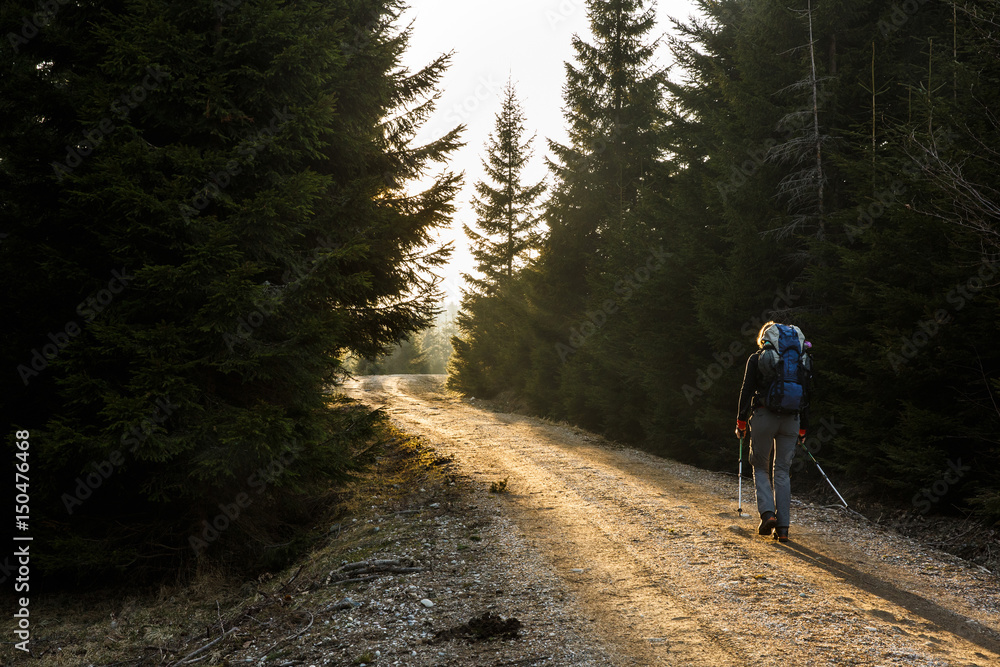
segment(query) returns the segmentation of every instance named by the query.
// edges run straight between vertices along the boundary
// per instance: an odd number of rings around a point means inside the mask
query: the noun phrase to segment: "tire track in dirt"
[[[961,586],[947,584],[958,575],[996,587],[996,576],[976,578],[955,564],[930,563],[923,552],[903,553],[895,540],[867,550],[835,538],[837,533],[793,524],[792,542],[781,546],[756,536],[756,519],[736,516],[734,495],[721,490],[720,476],[631,450],[600,446],[600,439],[581,431],[518,415],[493,413],[470,405],[443,389],[443,376],[384,376],[363,378],[347,385],[350,393],[374,405],[384,403],[393,419],[408,431],[426,436],[441,453],[454,455],[468,476],[486,483],[508,478],[510,516],[573,591],[605,640],[617,644],[634,664],[651,665],[892,665],[984,665],[1000,662],[996,590],[969,604]],[[833,514],[849,541],[870,530],[851,518]],[[942,582],[917,574],[913,567],[942,568],[954,575]],[[797,513],[829,521],[830,510],[797,507]]]

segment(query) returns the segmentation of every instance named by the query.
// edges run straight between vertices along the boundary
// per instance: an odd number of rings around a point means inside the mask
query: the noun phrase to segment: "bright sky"
[[[591,42],[585,0],[409,0],[410,8],[402,18],[404,25],[413,21],[413,32],[405,63],[414,72],[444,52],[454,51],[452,62],[440,85],[441,96],[436,114],[430,119],[417,139],[419,143],[438,137],[461,123],[468,127],[462,138],[467,145],[453,155],[452,170],[465,173],[464,188],[457,200],[453,228],[441,238],[455,241],[455,250],[443,284],[447,302],[460,300],[461,274],[474,271],[462,225],[475,223],[471,205],[474,183],[485,178],[481,164],[489,134],[494,130],[495,118],[500,109],[502,90],[508,78],[512,78],[525,115],[528,135],[535,134],[533,163],[525,173],[527,183],[547,177],[544,161],[548,139],[565,142],[562,89],[565,79],[565,62],[576,62],[571,40],[574,33]],[[695,12],[693,0],[658,0],[659,25],[649,38],[656,39],[673,27],[667,17],[686,19]],[[662,47],[658,63],[664,67],[671,63],[669,53]]]

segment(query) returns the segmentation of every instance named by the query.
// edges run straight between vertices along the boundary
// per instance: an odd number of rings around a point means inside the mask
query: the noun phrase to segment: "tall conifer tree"
[[[639,159],[616,162],[615,119],[611,83],[625,69],[601,69],[628,49],[609,48],[608,29],[615,14],[630,3],[590,3],[596,46],[577,40],[578,62],[567,67],[566,106],[572,141],[551,145],[554,188],[544,215],[550,229],[537,262],[518,277],[530,301],[518,338],[530,346],[529,372],[512,380],[534,407],[698,463],[730,466],[736,394],[757,329],[770,318],[802,324],[814,347],[817,375],[808,444],[850,489],[867,489],[919,512],[953,507],[978,509],[994,520],[1000,513],[997,389],[1000,365],[996,336],[998,294],[996,113],[997,43],[995,2],[927,3],[904,8],[891,0],[773,3],[738,0],[700,0],[701,16],[682,26],[671,47],[684,74],[669,81],[669,123],[640,123],[669,158],[635,179],[612,177],[646,163]],[[639,265],[632,252],[660,239],[672,257],[623,307],[607,288]],[[795,474],[804,488],[814,471],[808,465]],[[634,200],[622,185],[639,182]]]
[[[476,229],[465,224],[465,232],[470,241],[478,275],[464,275],[468,286],[464,293],[461,311],[457,320],[461,334],[453,339],[454,350],[451,386],[470,392],[492,394],[504,386],[506,376],[523,358],[524,351],[513,331],[519,318],[513,314],[525,305],[518,273],[530,260],[530,253],[539,246],[537,203],[545,188],[543,181],[532,185],[525,184],[523,173],[533,155],[531,147],[533,137],[525,139],[524,115],[512,83],[508,81],[495,127],[486,144],[487,154],[483,165],[489,180],[477,182],[473,209],[477,216]]]
[[[437,292],[425,270],[444,263],[448,250],[430,247],[433,229],[447,220],[459,179],[446,171],[423,192],[408,195],[405,185],[458,146],[457,131],[418,148],[411,141],[429,112],[446,56],[411,74],[399,64],[409,35],[394,28],[401,6],[393,0],[278,3],[130,0],[105,3],[63,3],[47,25],[11,41],[0,78],[0,212],[3,229],[3,291],[22,314],[4,344],[4,395],[23,397],[10,421],[33,431],[35,460],[47,471],[33,495],[35,513],[53,530],[43,562],[53,569],[172,563],[171,555],[259,549],[273,533],[261,530],[253,541],[239,538],[245,524],[235,521],[218,547],[207,527],[223,505],[247,490],[257,470],[270,470],[263,497],[277,503],[293,489],[323,488],[349,464],[352,441],[364,435],[368,418],[331,409],[328,391],[342,373],[340,360],[348,350],[370,356],[433,320]],[[0,23],[8,27],[37,11],[36,2],[4,2]],[[100,489],[88,482],[99,468]]]
[[[502,107],[496,118],[496,126],[487,143],[487,157],[482,163],[489,181],[480,181],[475,184],[476,196],[472,203],[476,218],[476,230],[465,224],[464,230],[471,243],[471,249],[477,272],[483,277],[464,275],[473,292],[490,297],[502,284],[510,282],[539,242],[538,232],[537,201],[544,191],[544,183],[529,185],[523,183],[523,172],[533,155],[531,145],[534,137],[525,139],[524,117],[513,83],[509,81],[503,92]]]
[[[558,192],[574,199],[571,203],[560,197],[553,202],[557,205],[567,204],[567,212],[585,209],[581,233],[622,226],[628,214],[637,204],[642,186],[660,155],[660,142],[657,132],[662,129],[663,112],[661,107],[665,72],[653,66],[655,43],[647,40],[655,25],[655,9],[643,0],[614,0],[607,2],[589,0],[587,4],[593,44],[576,35],[572,40],[577,62],[566,64],[565,104],[570,143],[565,146],[552,140],[548,143],[556,158],[550,164],[557,179]]]
[[[549,145],[554,157],[549,164],[556,181],[544,215],[550,230],[541,254],[537,310],[544,314],[536,320],[537,335],[529,391],[541,405],[559,414],[594,415],[592,400],[583,395],[589,392],[596,373],[588,368],[596,357],[578,354],[584,343],[593,347],[601,338],[582,335],[581,328],[590,329],[584,314],[615,296],[613,289],[622,272],[636,267],[639,257],[649,252],[650,221],[641,211],[660,160],[665,117],[661,102],[667,75],[654,64],[655,42],[648,37],[655,25],[655,9],[642,0],[589,1],[587,5],[593,42],[574,36],[575,62],[566,64],[565,113],[570,142],[566,145],[550,140]]]

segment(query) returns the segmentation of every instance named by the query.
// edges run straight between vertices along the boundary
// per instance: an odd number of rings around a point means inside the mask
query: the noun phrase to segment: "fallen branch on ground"
[[[331,571],[321,585],[359,583],[390,574],[407,574],[424,571],[425,567],[418,566],[411,560],[385,560],[363,561],[344,565],[336,570]]]
[[[256,661],[261,661],[265,660],[267,656],[271,654],[275,649],[283,644],[295,639],[303,634],[311,628],[314,622],[315,618],[312,612],[307,612],[310,617],[309,623],[302,629],[296,633],[281,640],[271,646],[259,655]]]
[[[239,626],[232,628],[210,642],[193,651],[171,664],[171,667],[179,666],[193,662],[193,657],[201,653],[230,635],[239,630]],[[202,658],[198,658],[200,661]]]

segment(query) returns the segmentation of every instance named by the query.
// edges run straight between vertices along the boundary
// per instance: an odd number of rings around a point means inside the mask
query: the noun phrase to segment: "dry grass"
[[[447,485],[446,461],[414,439],[387,426],[383,430],[379,456],[351,482],[336,492],[340,502],[317,519],[311,549],[292,565],[280,571],[241,575],[206,563],[191,581],[180,584],[163,584],[156,590],[107,590],[85,593],[44,594],[32,597],[32,665],[170,665],[215,640],[219,641],[193,657],[208,656],[199,665],[223,664],[232,654],[279,657],[282,640],[292,636],[308,624],[310,612],[295,608],[297,592],[315,587],[317,582],[344,563],[360,561],[398,539],[413,524],[384,515],[385,507],[407,508],[420,487]],[[314,591],[310,598],[310,607],[334,604],[343,591],[333,588]],[[0,647],[0,662],[5,665],[25,664],[25,654],[8,643]],[[374,526],[372,498],[379,498],[381,520]]]

